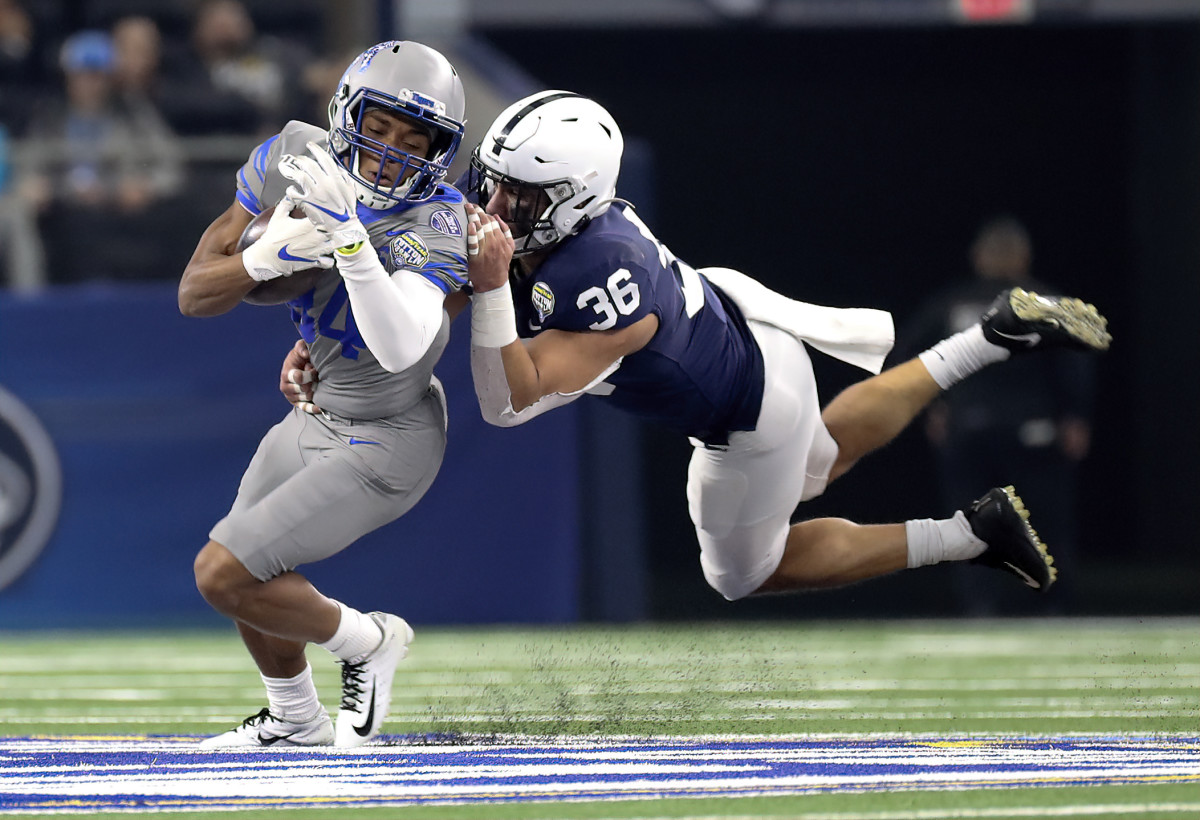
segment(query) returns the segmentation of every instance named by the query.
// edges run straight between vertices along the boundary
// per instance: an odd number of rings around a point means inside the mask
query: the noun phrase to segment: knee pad
[[[730,601],[747,597],[758,589],[774,573],[782,558],[788,533],[788,521],[770,519],[754,525],[737,527],[719,538],[698,527],[697,534],[701,547],[700,560],[704,575],[710,586]]]

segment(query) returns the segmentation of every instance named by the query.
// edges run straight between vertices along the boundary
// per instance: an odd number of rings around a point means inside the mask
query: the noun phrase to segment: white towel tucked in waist
[[[723,291],[739,308],[747,320],[762,322],[782,329],[824,353],[873,373],[879,373],[894,343],[894,326],[890,312],[868,308],[838,308],[816,305],[794,300],[775,292],[753,279],[735,270],[724,268],[704,268],[698,272]]]

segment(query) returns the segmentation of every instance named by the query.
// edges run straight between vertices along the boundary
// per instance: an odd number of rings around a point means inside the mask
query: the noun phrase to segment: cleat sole
[[[1095,350],[1102,351],[1109,349],[1112,338],[1107,329],[1107,321],[1094,306],[1072,297],[1054,301],[1043,299],[1037,294],[1018,287],[1011,291],[1009,302],[1015,315],[1024,321],[1044,322],[1060,328],[1081,344]]]
[[[1028,522],[1030,514],[1021,498],[1015,491],[1015,485],[1009,485],[1002,488],[1011,505],[1017,512],[1022,521],[1023,527],[1039,554],[1048,571],[1049,580],[1044,589],[1035,583],[1030,583],[1026,580],[1027,585],[1045,592],[1057,579],[1058,572],[1054,564],[1054,560],[1045,544],[1034,529]]]

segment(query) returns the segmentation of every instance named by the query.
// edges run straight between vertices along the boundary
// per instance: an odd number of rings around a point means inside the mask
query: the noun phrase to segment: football
[[[326,271],[318,267],[298,271],[287,277],[280,277],[259,283],[242,298],[244,302],[255,305],[276,305],[286,303],[313,289],[319,276]],[[260,238],[265,230],[275,208],[272,206],[254,217],[243,231],[236,245],[236,251],[240,253]],[[303,211],[297,208],[292,211],[291,216],[297,218],[303,217]]]

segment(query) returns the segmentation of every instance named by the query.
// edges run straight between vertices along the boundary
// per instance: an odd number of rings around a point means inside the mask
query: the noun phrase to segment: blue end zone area
[[[32,411],[53,440],[62,467],[62,507],[53,535],[29,568],[0,594],[0,628],[210,625],[221,623],[195,590],[191,564],[212,526],[232,504],[241,475],[263,434],[289,410],[278,390],[281,361],[297,337],[286,307],[239,307],[223,316],[196,320],[179,315],[174,283],[56,287],[29,297],[15,295],[0,302],[0,384]],[[421,624],[570,622],[579,617],[579,414],[572,406],[511,431],[488,427],[480,417],[469,374],[467,318],[460,318],[437,373],[446,387],[450,409],[449,445],[444,465],[430,492],[412,512],[334,557],[302,570],[327,594],[365,610],[390,610]]]
[[[87,813],[120,809],[165,810],[388,806],[609,799],[767,796],[909,790],[950,790],[1157,783],[1200,784],[1200,736],[1152,737],[1120,736],[1019,738],[972,737],[698,738],[665,740],[429,745],[422,738],[391,736],[384,743],[351,750],[274,749],[241,753],[198,751],[193,737],[29,738],[0,739],[0,809],[28,813]]]

